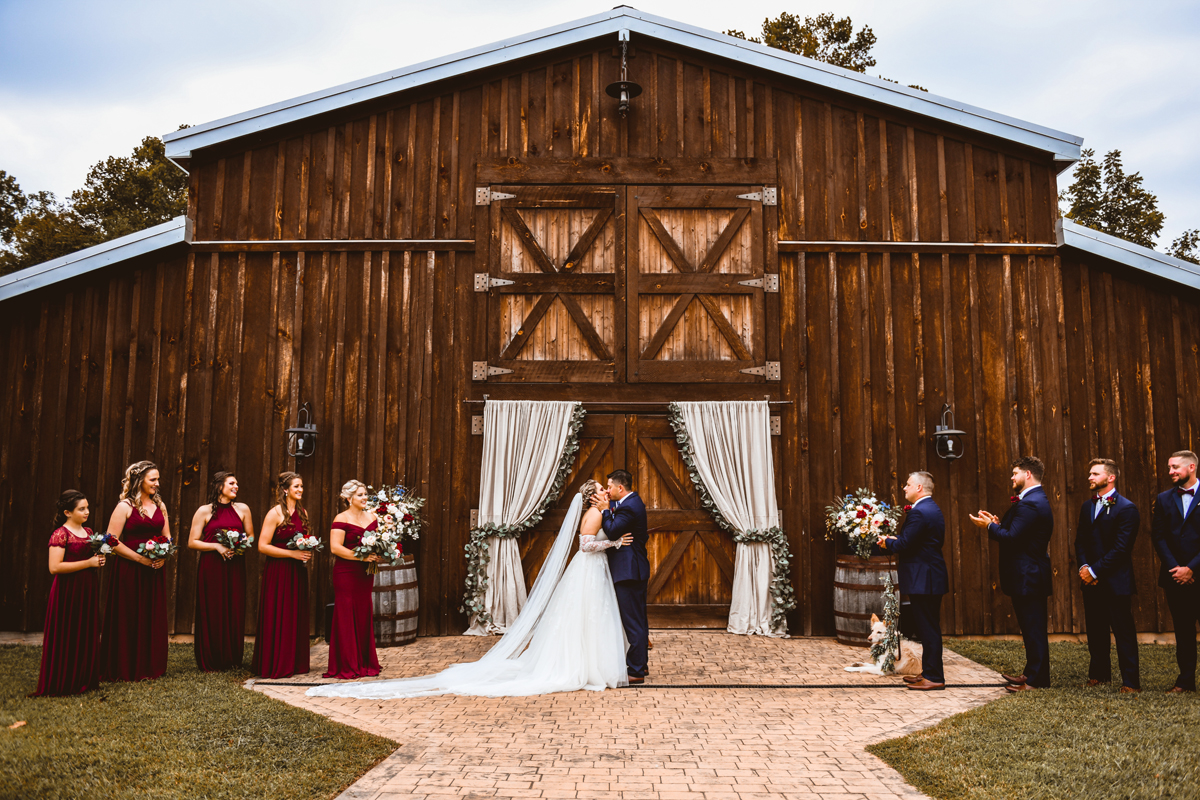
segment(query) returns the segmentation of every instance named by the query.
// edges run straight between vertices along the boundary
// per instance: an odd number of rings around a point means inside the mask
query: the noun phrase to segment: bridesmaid
[[[120,501],[114,510],[108,524],[108,532],[121,541],[106,593],[106,611],[100,643],[100,672],[102,681],[131,681],[156,678],[165,673],[167,663],[168,638],[166,577],[162,569],[165,559],[151,560],[135,552],[137,546],[160,535],[171,536],[167,512],[159,491],[159,470],[152,462],[142,461],[131,465],[125,470]]]
[[[277,504],[266,514],[257,547],[266,558],[262,576],[255,642],[250,671],[263,678],[282,678],[309,672],[309,592],[307,566],[312,557],[312,551],[287,550],[285,543],[299,533],[308,534],[308,515],[302,504],[304,486],[301,478],[296,472],[285,472],[279,475]]]
[[[371,555],[363,559],[355,555],[352,548],[356,547],[365,533],[378,527],[377,517],[368,509],[368,495],[366,485],[356,480],[352,480],[343,485],[340,496],[344,511],[337,516],[331,526],[330,550],[337,558],[332,573],[335,603],[327,672],[322,676],[328,678],[349,679],[379,675],[381,669],[377,657],[373,627],[372,593],[374,577],[367,573],[367,563],[379,562],[379,556]]]
[[[242,531],[254,536],[252,515],[247,505],[235,502],[238,491],[237,479],[231,472],[217,471],[210,482],[210,502],[197,510],[191,524],[188,547],[200,551],[197,579],[197,594],[195,632],[195,657],[198,668],[207,673],[242,666],[244,645],[246,580],[245,559],[215,539],[219,530]]]
[[[57,502],[56,527],[49,540],[49,572],[55,576],[51,587],[45,622],[41,665],[37,688],[32,696],[52,696],[80,694],[98,686],[99,618],[99,568],[105,565],[105,555],[92,554],[89,538],[91,531],[83,526],[89,517],[89,504],[84,494],[76,490],[65,490]]]

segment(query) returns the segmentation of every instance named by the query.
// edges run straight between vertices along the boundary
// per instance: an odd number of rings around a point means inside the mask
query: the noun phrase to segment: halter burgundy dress
[[[155,569],[113,554],[107,561],[108,580],[104,620],[100,644],[100,672],[102,681],[132,681],[159,677],[166,671],[168,648],[167,596],[165,568]],[[161,510],[156,506],[150,517],[145,517],[140,509],[134,508],[119,537],[122,544],[135,551],[140,544],[162,534],[166,522]]]
[[[99,569],[87,568],[80,571],[55,575],[50,592],[45,621],[42,659],[35,696],[80,694],[94,688],[99,684]],[[88,538],[80,538],[61,526],[51,534],[48,546],[65,548],[64,563],[89,560],[93,555]]]
[[[262,678],[282,678],[309,672],[309,593],[307,564],[297,559],[267,556],[262,575],[256,632],[251,671]],[[268,543],[281,548],[298,533],[308,534],[298,510],[293,511],[289,520],[277,527]]]
[[[197,597],[195,627],[195,657],[198,668],[205,672],[219,671],[242,665],[244,645],[246,578],[245,556],[234,556],[226,560],[217,551],[200,551],[197,579]],[[218,530],[245,531],[241,517],[231,504],[216,504],[210,520],[203,528],[201,540],[214,544]]]
[[[381,670],[377,656],[373,627],[372,595],[374,576],[367,573],[367,562],[337,558],[332,573],[335,603],[329,652],[328,671],[322,676],[326,678],[351,679],[378,675]],[[364,533],[378,528],[378,521],[373,521],[365,528],[346,522],[334,522],[330,527],[345,531],[344,546],[349,549],[357,548]]]

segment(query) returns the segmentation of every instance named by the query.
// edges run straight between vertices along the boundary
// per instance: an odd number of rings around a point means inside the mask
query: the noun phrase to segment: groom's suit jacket
[[[627,533],[633,533],[633,541],[631,546],[609,548],[606,552],[613,582],[632,580],[648,581],[650,570],[646,548],[648,540],[646,508],[636,492],[630,492],[614,510],[615,503],[610,504],[610,509],[602,512],[602,525],[608,540],[615,540]]]
[[[948,574],[942,551],[945,525],[942,513],[932,497],[926,497],[909,509],[898,535],[887,539],[887,551],[898,555],[899,589],[906,594],[941,595],[948,593]]]
[[[1159,585],[1165,589],[1174,590],[1179,586],[1168,571],[1173,568],[1181,566],[1189,567],[1195,573],[1200,573],[1200,512],[1197,508],[1200,504],[1200,498],[1194,498],[1185,517],[1181,499],[1176,489],[1172,488],[1158,495],[1153,508],[1151,531],[1152,540],[1161,562]]]
[[[1052,593],[1051,582],[1051,567],[1048,549],[1054,526],[1052,511],[1045,490],[1040,485],[1033,488],[1007,511],[1000,524],[991,523],[988,527],[989,538],[999,541],[999,574],[1002,591],[1008,596],[1048,596]]]
[[[1140,514],[1135,504],[1116,492],[1116,505],[1103,508],[1098,516],[1094,517],[1096,502],[1091,500],[1085,501],[1081,507],[1075,542],[1077,569],[1087,564],[1099,580],[1097,587],[1114,595],[1130,595],[1136,593],[1132,560],[1132,550],[1140,524]]]

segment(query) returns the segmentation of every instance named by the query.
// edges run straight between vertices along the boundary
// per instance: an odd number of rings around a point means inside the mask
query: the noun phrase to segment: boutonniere
[[[1019,502],[1020,498],[1019,496],[1011,496],[1010,499],[1010,503],[1015,504],[1015,503]]]
[[[904,513],[909,511],[914,507],[910,504],[904,506]]]
[[[1117,505],[1117,498],[1115,494],[1111,496],[1102,500],[1102,503],[1104,507],[1105,514],[1107,515],[1111,509]]]

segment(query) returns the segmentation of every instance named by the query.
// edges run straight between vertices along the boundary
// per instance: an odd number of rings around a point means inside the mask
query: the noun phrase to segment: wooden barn
[[[1079,157],[1081,138],[625,7],[166,135],[168,155],[191,175],[187,217],[0,279],[0,629],[40,630],[50,583],[44,550],[59,490],[82,488],[103,520],[116,503],[123,466],[146,457],[159,463],[174,531],[183,533],[214,469],[234,470],[258,521],[269,508],[272,476],[293,466],[307,479],[306,507],[324,531],[344,480],[406,484],[428,499],[429,524],[417,551],[422,636],[463,632],[464,549],[479,496],[483,399],[582,400],[587,414],[564,506],[583,478],[627,467],[650,510],[651,616],[659,625],[721,625],[730,600],[733,544],[700,505],[665,416],[672,400],[771,399],[777,496],[793,554],[793,633],[831,635],[835,545],[824,540],[824,509],[834,496],[864,485],[896,499],[907,471],[930,469],[946,516],[951,592],[942,609],[949,634],[1016,633],[1011,606],[998,590],[995,548],[967,521],[967,512],[1008,506],[1010,461],[1020,453],[1041,456],[1056,519],[1051,631],[1081,632],[1084,617],[1072,565],[1073,533],[1090,457],[1114,457],[1125,471],[1119,487],[1144,510],[1136,551],[1139,629],[1170,631],[1148,531],[1152,495],[1166,485],[1165,460],[1174,449],[1200,447],[1200,276],[1196,267],[1059,220],[1057,178]],[[186,550],[168,563],[173,631],[193,630],[196,556]],[[319,434],[312,458],[289,459],[285,435],[307,403]],[[961,460],[938,458],[932,436],[947,403],[964,435]],[[534,572],[563,511],[520,539],[525,571]],[[327,554],[312,569],[314,632],[332,595]],[[623,59],[635,92],[624,114],[606,89],[621,79]],[[260,559],[250,553],[247,632],[253,634]]]

